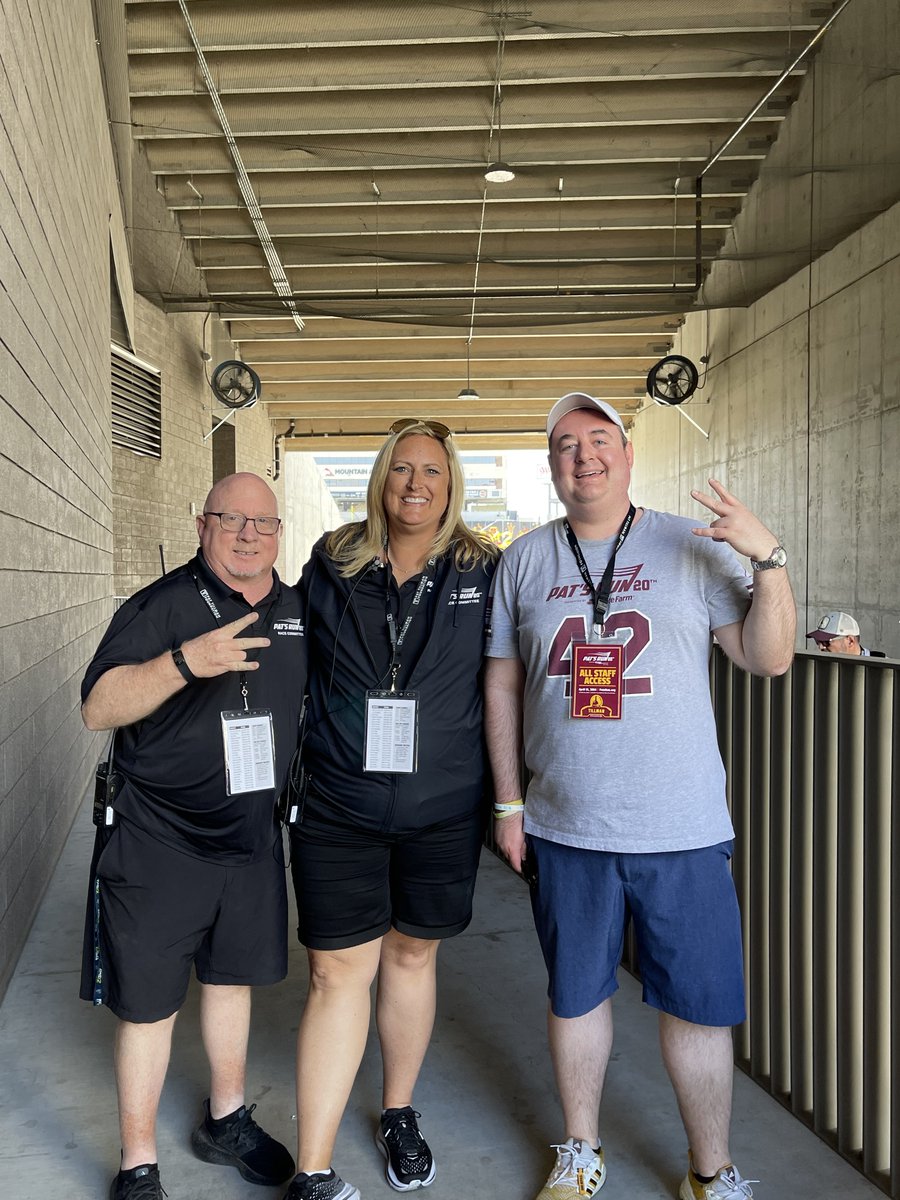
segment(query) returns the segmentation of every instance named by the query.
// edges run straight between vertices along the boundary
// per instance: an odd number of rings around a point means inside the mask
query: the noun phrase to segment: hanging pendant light
[[[515,173],[511,166],[502,160],[498,160],[488,165],[483,176],[488,183],[504,183],[509,182],[515,179]]]
[[[466,343],[466,384],[465,388],[461,389],[457,395],[457,399],[467,401],[475,401],[480,399],[479,393],[471,387],[470,372],[470,357],[471,331]]]

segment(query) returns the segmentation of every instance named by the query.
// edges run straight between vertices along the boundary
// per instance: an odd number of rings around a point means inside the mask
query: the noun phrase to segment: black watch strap
[[[187,683],[195,682],[197,678],[193,673],[188,665],[180,648],[176,648],[171,651],[172,657],[175,665],[179,672]]]

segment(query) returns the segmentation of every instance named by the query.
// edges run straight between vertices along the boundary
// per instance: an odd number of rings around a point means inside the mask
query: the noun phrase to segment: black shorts
[[[298,909],[298,936],[301,943],[311,949],[336,950],[360,945],[383,936],[392,927],[411,937],[440,940],[462,932],[470,922],[475,881],[484,828],[483,815],[479,812],[404,834],[376,833],[329,817],[321,810],[311,813],[309,798],[301,824],[291,827],[291,868]]]
[[[281,840],[275,842],[272,853],[251,865],[221,865],[189,856],[160,842],[128,822],[119,820],[111,832],[98,831],[86,917],[82,968],[81,999],[106,1004],[118,1017],[137,1024],[167,1019],[182,1006],[187,993],[192,965],[201,983],[238,986],[272,984],[284,978],[287,971],[287,914],[285,872]]]

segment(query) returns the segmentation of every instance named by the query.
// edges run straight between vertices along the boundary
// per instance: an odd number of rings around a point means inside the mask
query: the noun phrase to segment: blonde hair
[[[381,557],[388,538],[388,528],[383,502],[383,496],[395,448],[399,442],[410,436],[426,436],[439,443],[447,456],[449,473],[449,495],[448,504],[435,537],[428,551],[428,557],[439,557],[452,549],[457,570],[467,570],[497,557],[498,551],[494,545],[468,528],[461,517],[465,493],[465,482],[461,463],[451,437],[440,437],[427,423],[419,421],[398,433],[391,434],[378,452],[367,487],[367,516],[364,521],[349,523],[332,532],[326,542],[325,549],[343,577],[352,577],[364,569],[377,557]]]

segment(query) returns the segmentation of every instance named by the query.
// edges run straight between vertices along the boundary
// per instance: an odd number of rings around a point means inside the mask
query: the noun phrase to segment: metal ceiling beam
[[[204,44],[204,55],[215,73],[217,93],[229,100],[254,95],[350,93],[386,91],[393,94],[434,89],[442,93],[492,91],[494,83],[495,46],[489,43],[420,43],[415,50],[415,73],[408,74],[410,46],[389,40],[378,45],[376,54],[370,45],[317,47],[315,59],[294,49],[251,49],[246,47],[217,51]],[[719,35],[689,33],[617,39],[557,39],[549,60],[545,42],[533,38],[506,44],[503,69],[504,90],[619,82],[768,74],[780,76],[793,44],[795,49],[810,39],[815,27],[798,34],[788,30],[745,32],[739,44]],[[196,88],[195,67],[189,56],[162,52],[132,59],[132,93],[135,98],[192,96]]]
[[[504,109],[504,133],[509,132],[513,148],[517,135],[548,128],[606,128],[622,125],[659,125],[709,121],[711,111],[721,120],[739,122],[780,70],[740,73],[726,67],[723,72],[685,78],[594,78],[587,84],[511,90]],[[253,94],[230,99],[235,137],[303,138],[309,135],[358,136],[433,132],[488,131],[489,102],[465,90],[453,94],[425,89],[400,95],[389,93],[327,93],[313,97],[297,91],[276,96]],[[139,139],[221,139],[221,131],[201,96],[184,96],[132,99],[133,135]],[[768,118],[780,108],[769,101]],[[800,76],[789,81],[796,91]]]

